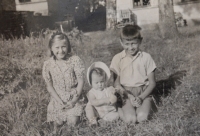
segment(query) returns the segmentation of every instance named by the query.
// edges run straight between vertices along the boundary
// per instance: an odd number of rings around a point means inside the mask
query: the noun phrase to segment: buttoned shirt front
[[[136,87],[149,84],[148,77],[148,76],[151,72],[155,70],[156,66],[154,61],[150,55],[149,53],[139,51],[134,57],[131,57],[126,54],[125,50],[123,50],[123,51],[115,55],[112,60],[110,67],[111,71],[112,71],[120,77],[120,84],[124,86],[131,87]]]

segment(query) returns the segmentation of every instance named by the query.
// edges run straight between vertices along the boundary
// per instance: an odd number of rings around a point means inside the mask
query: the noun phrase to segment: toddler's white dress
[[[94,107],[97,111],[100,117],[101,118],[107,121],[111,121],[117,119],[119,116],[117,110],[116,112],[116,107],[112,105],[105,105],[101,106],[94,106]],[[93,88],[87,93],[91,93],[97,98],[95,99],[99,99],[108,98],[111,94],[111,93],[115,92],[115,88],[111,86],[109,87],[103,89],[105,90],[100,91],[96,90]],[[91,105],[90,101],[89,102]]]

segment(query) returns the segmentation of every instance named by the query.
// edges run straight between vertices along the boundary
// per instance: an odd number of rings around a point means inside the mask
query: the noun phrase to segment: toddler
[[[97,118],[96,120],[97,115],[95,115],[95,111],[93,110],[96,110],[99,117],[106,121],[112,121],[118,119],[119,117],[118,111],[116,109],[115,105],[117,101],[117,97],[113,94],[115,94],[115,90],[112,86],[108,87],[106,87],[106,83],[110,77],[110,71],[108,67],[102,62],[94,62],[88,69],[87,74],[87,78],[89,83],[92,87],[92,89],[88,92],[87,96],[89,101],[86,107],[86,115],[89,120],[90,124],[90,125],[97,124]]]

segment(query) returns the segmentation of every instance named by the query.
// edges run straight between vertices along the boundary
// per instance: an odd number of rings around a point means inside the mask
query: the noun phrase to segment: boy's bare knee
[[[143,112],[139,112],[141,113],[138,113],[137,117],[137,121],[140,122],[148,120],[148,114]]]
[[[136,123],[137,120],[136,117],[137,116],[131,115],[124,117],[124,122],[127,123]]]

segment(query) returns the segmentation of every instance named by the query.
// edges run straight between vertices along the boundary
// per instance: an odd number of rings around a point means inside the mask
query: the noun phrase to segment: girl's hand
[[[64,107],[65,103],[65,101],[64,103],[61,99],[57,102]]]
[[[74,89],[71,89],[70,95],[77,97],[78,95],[77,89],[76,88],[72,88]]]
[[[72,102],[68,102],[65,106],[64,108],[66,109],[70,109],[74,107],[76,105]]]

